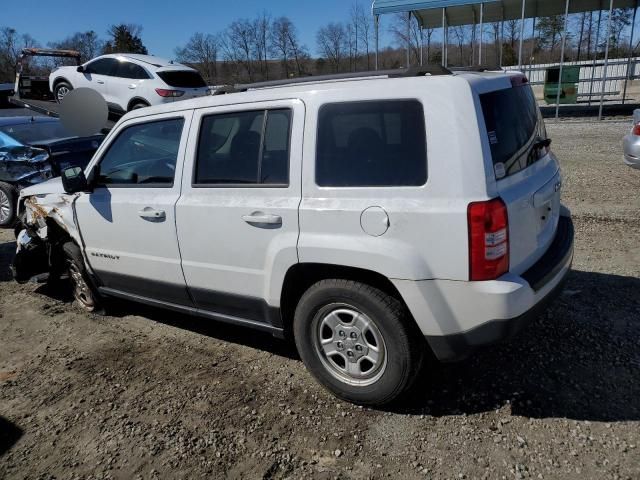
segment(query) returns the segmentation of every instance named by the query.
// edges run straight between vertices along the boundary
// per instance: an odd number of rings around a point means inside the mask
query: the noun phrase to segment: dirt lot
[[[589,478],[640,479],[640,173],[622,165],[619,140],[626,126],[620,123],[592,124],[565,122],[548,127],[565,172],[565,202],[574,210],[577,233],[575,271],[564,294],[547,313],[509,344],[489,349],[458,365],[434,367],[424,379],[424,389],[411,404],[388,411],[363,409],[337,401],[312,381],[290,345],[265,335],[123,303],[118,306],[119,315],[106,317],[84,315],[62,299],[52,298],[42,285],[14,285],[6,272],[15,247],[10,232],[0,232],[0,478],[382,478]]]

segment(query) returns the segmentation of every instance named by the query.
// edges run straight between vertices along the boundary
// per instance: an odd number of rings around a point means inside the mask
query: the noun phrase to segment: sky
[[[151,54],[173,59],[175,46],[183,46],[194,32],[213,33],[221,31],[234,20],[240,18],[253,18],[265,10],[275,17],[288,16],[298,28],[300,38],[312,55],[317,54],[315,38],[316,32],[320,27],[330,22],[344,21],[348,19],[352,0],[326,0],[322,1],[300,0],[273,0],[269,1],[247,0],[189,0],[175,1],[157,0],[153,2],[145,0],[3,0],[0,9],[0,27],[9,26],[21,33],[29,33],[44,47],[48,42],[60,40],[78,31],[94,30],[104,39],[110,25],[120,23],[135,23],[143,26],[142,39]],[[370,10],[371,0],[359,0],[366,10]],[[382,45],[388,40],[385,34],[381,40]],[[381,34],[385,29],[383,24]]]

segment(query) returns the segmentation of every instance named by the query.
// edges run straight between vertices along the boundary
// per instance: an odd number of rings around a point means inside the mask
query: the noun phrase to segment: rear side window
[[[198,151],[194,183],[199,186],[216,185],[268,185],[287,186],[289,181],[289,153],[291,122],[291,109],[278,109],[276,110],[238,112],[208,116],[203,118],[199,137]]]
[[[183,88],[201,88],[206,87],[206,83],[200,74],[195,71],[186,70],[182,71],[165,71],[157,72],[157,75],[168,85],[172,87]]]
[[[98,184],[109,186],[171,187],[174,181],[176,164],[184,122],[184,118],[176,118],[133,125],[123,130],[113,142],[100,162]]]
[[[487,130],[488,140],[491,148],[492,158],[497,178],[502,178],[516,173],[524,169],[538,158],[529,154],[536,138],[545,139],[546,135],[543,122],[532,90],[529,85],[523,85],[479,95]]]
[[[132,79],[146,79],[150,78],[143,68],[133,63],[126,61],[119,61],[117,70],[115,74],[116,77]]]
[[[316,182],[319,186],[340,187],[423,186],[427,179],[426,137],[423,107],[420,102],[413,100],[398,100],[396,101],[378,101],[356,102],[324,105],[319,111],[316,162]]]

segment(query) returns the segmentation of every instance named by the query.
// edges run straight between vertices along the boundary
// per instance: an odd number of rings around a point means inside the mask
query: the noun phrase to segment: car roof
[[[484,92],[499,90],[511,87],[511,77],[522,76],[522,72],[501,71],[503,72],[468,72],[452,73],[447,75],[400,77],[396,78],[367,75],[355,78],[311,81],[262,87],[258,84],[250,85],[248,90],[220,95],[206,96],[149,107],[132,111],[126,114],[122,119],[134,119],[156,114],[176,112],[192,109],[265,101],[297,98],[302,99],[309,95],[323,95],[330,99],[333,91],[374,87],[380,91],[402,91],[404,85],[425,85],[419,82],[429,82],[430,87],[453,82],[463,82],[475,90]]]
[[[59,118],[54,118],[42,116],[16,116],[14,117],[0,117],[0,127],[8,126],[29,124],[36,123],[50,123],[59,122]]]
[[[146,64],[148,66],[152,66],[157,68],[178,67],[191,70],[191,68],[174,61],[152,55],[148,55],[127,53],[115,53],[103,55],[97,58],[114,58],[119,59],[123,58]]]

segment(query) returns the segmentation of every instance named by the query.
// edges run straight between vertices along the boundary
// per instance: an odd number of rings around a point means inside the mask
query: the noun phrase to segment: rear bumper
[[[633,168],[640,169],[640,136],[628,135],[623,138],[624,162]]]
[[[439,360],[449,362],[463,359],[479,347],[499,342],[512,337],[530,321],[538,316],[561,291],[571,268],[573,257],[574,231],[571,218],[563,216],[560,220],[556,237],[546,253],[532,268],[520,276],[508,274],[495,281],[481,282],[428,281],[422,282],[394,282],[401,293],[435,355]]]

